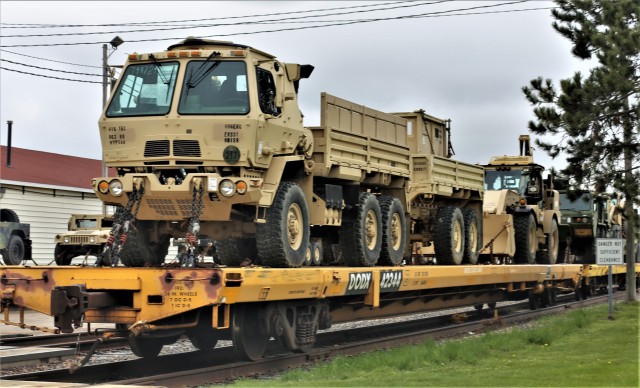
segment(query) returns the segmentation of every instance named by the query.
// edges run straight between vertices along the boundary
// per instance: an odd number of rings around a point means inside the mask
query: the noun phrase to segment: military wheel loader
[[[558,226],[561,219],[559,192],[553,188],[553,176],[549,175],[543,180],[544,167],[534,162],[529,136],[523,135],[519,136],[520,156],[493,156],[485,166],[485,195],[483,205],[484,245],[480,255],[500,257],[507,261],[513,259],[516,263],[531,264],[556,264],[560,243]]]

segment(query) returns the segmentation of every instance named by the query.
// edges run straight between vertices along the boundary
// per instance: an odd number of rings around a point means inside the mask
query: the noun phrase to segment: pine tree
[[[570,189],[576,190],[591,187],[600,193],[610,189],[623,194],[626,200],[625,205],[627,248],[627,295],[629,300],[636,300],[635,288],[634,241],[637,215],[633,209],[633,204],[640,204],[640,131],[639,122],[640,74],[640,0],[555,0],[557,7],[552,10],[553,28],[572,43],[572,54],[578,58],[596,62],[587,75],[577,72],[570,78],[561,80],[557,89],[552,80],[539,77],[530,81],[530,85],[521,88],[532,106],[536,120],[529,122],[529,128],[532,133],[540,135],[555,135],[553,141],[539,141],[535,142],[552,157],[567,155],[567,166],[560,172],[569,178]]]

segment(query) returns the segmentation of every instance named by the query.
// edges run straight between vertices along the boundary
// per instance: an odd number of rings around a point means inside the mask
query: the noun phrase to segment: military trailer
[[[16,212],[10,209],[5,208],[0,210],[0,254],[3,260],[6,265],[18,265],[25,261],[32,260],[32,243],[30,237],[30,225],[25,223],[21,223]]]
[[[544,167],[534,162],[529,135],[520,135],[519,140],[520,156],[495,156],[491,158],[489,164],[485,165],[485,194],[483,206],[484,245],[480,254],[501,257],[508,261],[511,257],[517,263],[532,264],[536,262],[540,264],[553,264],[557,262],[559,248],[560,197],[558,191],[554,190],[553,177],[549,175],[543,180]]]
[[[439,264],[476,262],[480,244],[483,168],[449,159],[449,122],[434,118],[421,111],[388,114],[325,93],[321,94],[321,122],[319,127],[304,127],[297,96],[301,80],[310,76],[314,67],[281,62],[268,53],[237,43],[189,38],[161,52],[130,55],[99,123],[105,165],[116,169],[118,177],[100,177],[93,179],[93,189],[105,204],[119,206],[109,244],[116,259],[128,266],[160,266],[167,252],[170,238],[184,238],[191,243],[190,253],[184,255],[184,266],[193,266],[197,239],[212,238],[221,264],[235,266],[248,262],[273,267],[294,267],[338,263],[351,266],[398,265],[412,256],[436,255]]]
[[[57,265],[69,265],[75,257],[82,256],[84,260],[90,255],[102,260],[104,265],[109,265],[111,262],[108,256],[103,257],[102,255],[113,225],[113,216],[100,214],[72,214],[68,222],[68,232],[55,235],[55,242],[54,257]]]

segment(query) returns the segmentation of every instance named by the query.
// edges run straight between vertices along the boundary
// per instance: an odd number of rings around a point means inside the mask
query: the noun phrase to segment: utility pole
[[[102,49],[103,53],[102,58],[102,66],[103,70],[102,79],[102,105],[103,109],[106,106],[108,90],[108,78],[109,74],[108,59],[108,52],[107,44],[103,44]]]
[[[102,109],[104,110],[107,104],[107,102],[109,87],[111,87],[110,78],[111,75],[110,68],[108,64],[108,59],[110,55],[108,52],[108,48],[107,44],[103,44],[102,49],[102,70],[103,68],[102,77]],[[118,36],[117,36],[109,42],[113,49],[112,54],[124,41]],[[108,176],[108,168],[104,162],[104,158],[101,156],[101,172],[102,176]],[[102,202],[102,212],[105,216],[107,213],[106,205]]]

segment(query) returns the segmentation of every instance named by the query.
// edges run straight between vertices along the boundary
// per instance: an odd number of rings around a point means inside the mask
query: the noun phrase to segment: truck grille
[[[173,152],[174,156],[189,157],[201,157],[201,151],[199,146],[199,142],[196,140],[174,140],[173,145]]]
[[[169,156],[169,140],[152,140],[146,142],[145,147],[144,153],[144,157],[165,157]]]
[[[88,236],[70,236],[69,240],[71,244],[86,244],[90,243],[89,239],[91,238]]]
[[[181,157],[201,157],[201,152],[199,142],[196,140],[173,140],[173,155]],[[170,154],[170,140],[150,140],[145,143],[144,157],[168,157]]]

